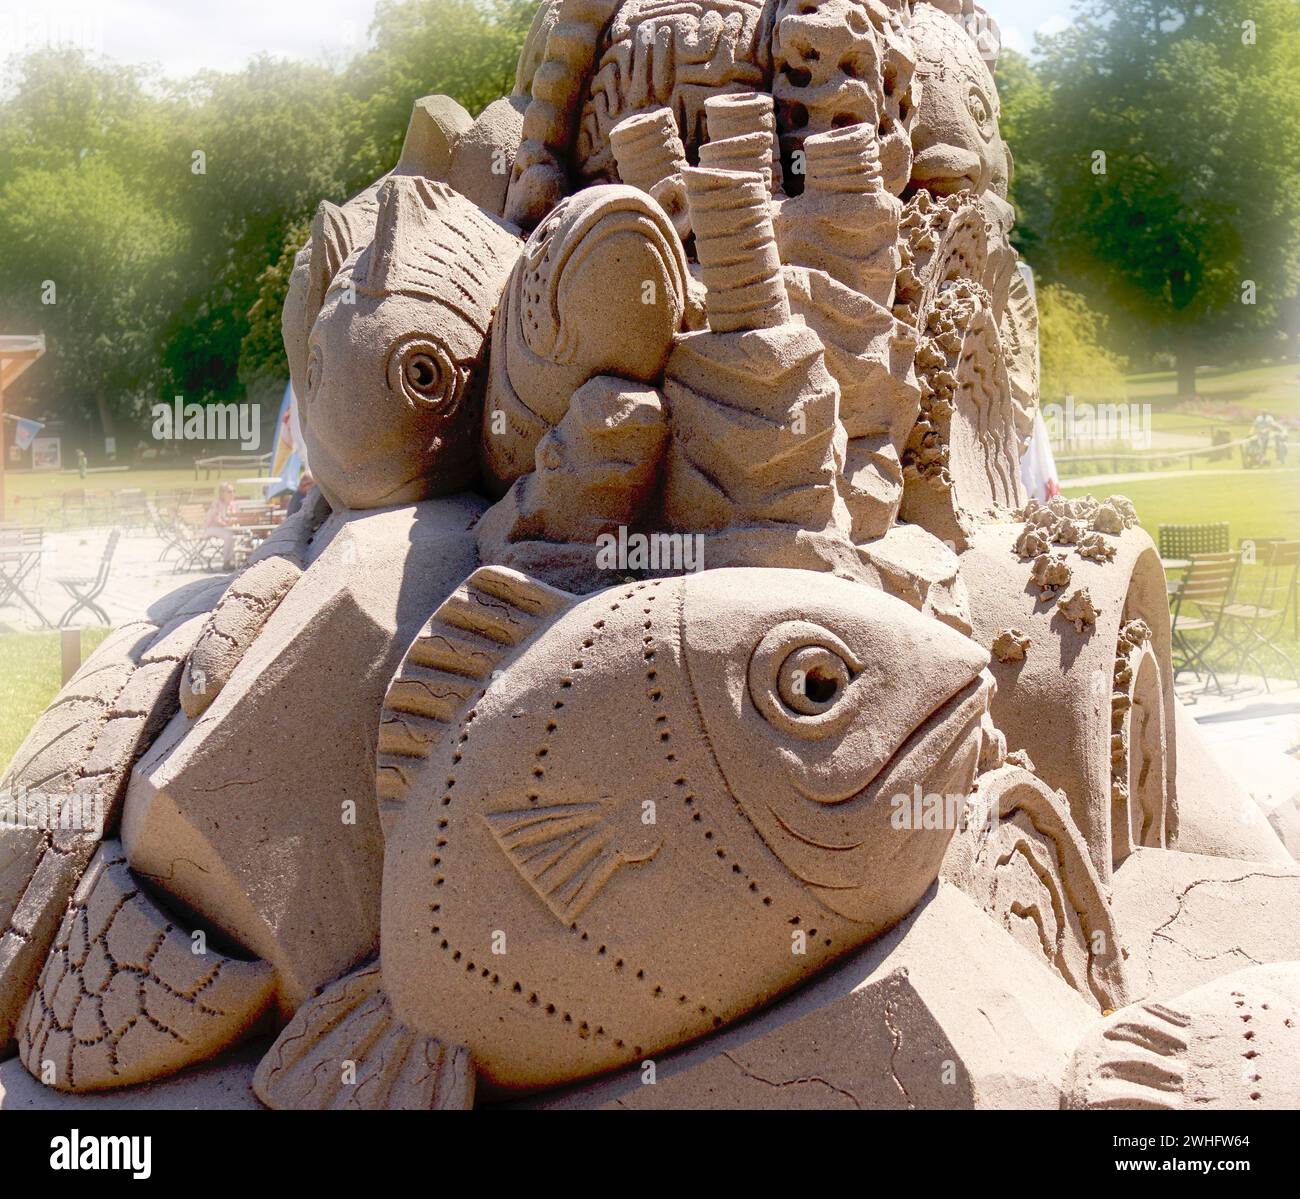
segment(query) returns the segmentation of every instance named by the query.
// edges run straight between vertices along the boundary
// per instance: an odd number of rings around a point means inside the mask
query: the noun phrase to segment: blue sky
[[[342,62],[363,47],[375,0],[39,0],[0,0],[0,60],[14,51],[54,42],[82,46],[121,62],[158,64],[168,76],[182,78],[202,68],[237,70],[257,52],[313,61]],[[1070,0],[985,0],[1003,28],[1006,45],[1025,52],[1031,47],[1036,29],[1059,29],[1068,19]]]
[[[1026,54],[1032,49],[1035,33],[1039,31],[1047,33],[1059,32],[1069,24],[1072,7],[1070,0],[986,0],[985,5],[1002,27],[1005,45]]]

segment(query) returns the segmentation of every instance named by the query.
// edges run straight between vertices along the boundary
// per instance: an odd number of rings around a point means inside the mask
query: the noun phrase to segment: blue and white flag
[[[17,425],[15,437],[15,444],[20,451],[26,451],[30,449],[34,440],[45,426],[40,422],[23,418],[15,418]]]
[[[303,470],[307,468],[302,435],[299,423],[296,397],[290,382],[286,387],[276,427],[275,443],[273,449],[271,471],[272,480],[265,488],[267,498],[282,491],[296,489]]]

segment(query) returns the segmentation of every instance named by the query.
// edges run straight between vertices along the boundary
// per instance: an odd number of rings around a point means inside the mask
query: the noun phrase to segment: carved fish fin
[[[506,567],[484,566],[475,571],[435,612],[407,652],[387,692],[379,728],[376,786],[381,823],[386,836],[408,799],[415,778],[442,739],[486,690],[495,671],[500,669],[578,598]]]
[[[306,325],[310,328],[321,308],[328,288],[355,245],[355,231],[351,228],[345,210],[324,200],[319,206],[314,217],[311,232],[309,270],[310,274],[306,304],[307,310]]]
[[[303,1005],[260,1063],[253,1079],[253,1090],[261,1101],[273,1109],[324,1110],[459,1110],[473,1107],[475,1076],[468,1047],[448,1045],[410,1030],[396,1017],[383,989],[379,965],[371,964],[343,978]]]
[[[486,823],[505,855],[558,918],[569,924],[599,893],[622,863],[631,860],[620,847],[611,804],[606,801],[549,805],[484,815]]]

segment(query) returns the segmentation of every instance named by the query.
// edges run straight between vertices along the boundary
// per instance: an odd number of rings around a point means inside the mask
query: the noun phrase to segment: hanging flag
[[[1040,408],[1036,411],[1034,427],[1029,446],[1020,461],[1020,475],[1028,496],[1044,502],[1059,494],[1061,490],[1049,433]]]
[[[45,426],[40,422],[23,418],[15,418],[17,425],[14,442],[18,449],[25,452],[30,449],[36,437]]]
[[[1020,476],[1029,497],[1045,502],[1060,493],[1059,476],[1052,449],[1050,435],[1043,417],[1041,403],[1035,411],[1035,420],[1030,442],[1020,462]],[[1036,281],[1033,269],[1023,259],[1016,265],[1036,306]],[[1035,338],[1035,377],[1041,386],[1041,355],[1039,342]]]
[[[277,422],[270,475],[273,480],[266,485],[266,497],[288,490],[296,490],[300,476],[306,467],[305,450],[299,423],[296,397],[290,382],[286,387]]]

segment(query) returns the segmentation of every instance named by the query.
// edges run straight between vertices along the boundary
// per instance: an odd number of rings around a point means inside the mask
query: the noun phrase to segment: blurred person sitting
[[[314,485],[314,479],[308,471],[302,471],[297,487],[289,501],[287,509],[286,518],[291,517],[300,510]]]
[[[1269,445],[1277,425],[1270,413],[1261,411],[1256,416],[1251,427],[1251,441],[1248,447],[1248,456],[1247,465],[1260,466],[1266,465]]]
[[[209,536],[222,538],[223,546],[223,570],[229,571],[235,568],[234,560],[238,520],[234,485],[227,482],[220,485],[217,496],[208,508],[205,519],[205,531]]]

